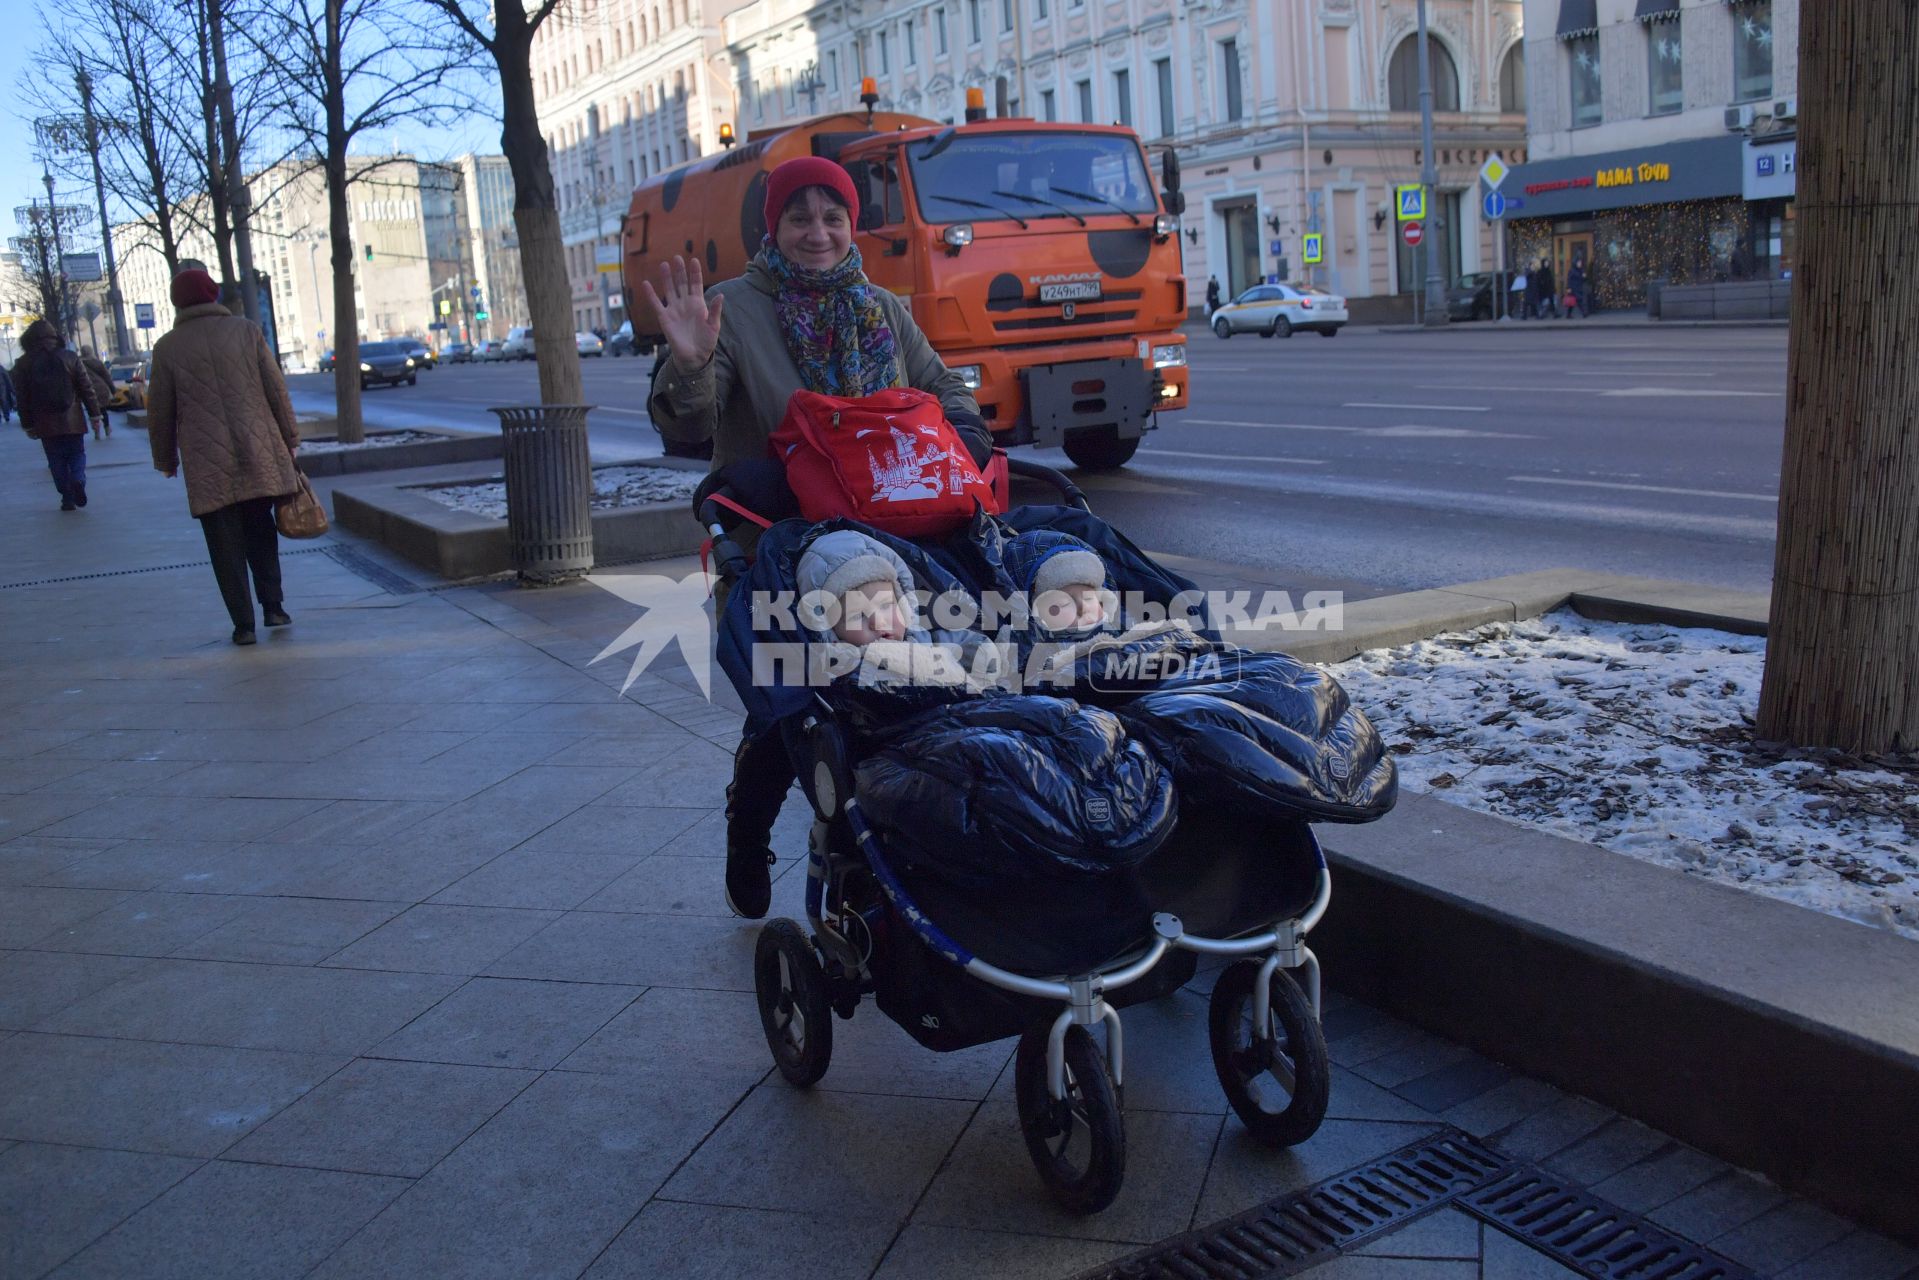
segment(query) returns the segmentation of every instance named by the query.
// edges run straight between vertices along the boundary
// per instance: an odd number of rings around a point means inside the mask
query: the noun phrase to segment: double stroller
[[[1193,720],[1226,721],[1295,745],[1290,760],[1240,746],[1206,757],[1175,722],[1152,733],[1130,691],[1104,698],[1165,757],[1170,811],[1149,853],[1105,864],[1000,866],[995,874],[954,875],[939,835],[885,822],[877,786],[901,777],[871,719],[792,665],[755,662],[756,647],[805,641],[793,622],[752,606],[765,593],[794,592],[800,548],[818,530],[797,519],[770,524],[749,561],[730,538],[741,504],[722,470],[695,494],[696,513],[713,535],[718,571],[727,584],[718,657],[747,707],[750,732],[780,732],[812,811],[803,923],[777,918],[761,928],[753,960],[758,1009],[777,1069],[798,1088],[818,1082],[830,1066],[834,1016],[852,1019],[866,997],[923,1046],[942,1053],[1016,1036],[1015,1089],[1021,1133],[1043,1184],[1067,1211],[1095,1213],[1119,1194],[1125,1163],[1123,1007],[1170,994],[1194,978],[1201,955],[1231,960],[1213,985],[1207,1029],[1217,1077],[1235,1113],[1257,1139],[1276,1147],[1301,1143],[1317,1130],[1327,1109],[1330,1075],[1320,1018],[1320,970],[1305,938],[1329,906],[1329,869],[1308,820],[1367,821],[1391,808],[1396,786],[1392,763],[1371,727],[1328,676],[1278,655],[1252,655],[1297,707],[1288,725],[1264,709],[1189,700]],[[1058,472],[1030,461],[1005,459],[1013,475],[1053,486],[1063,503],[986,516],[938,543],[881,538],[907,561],[921,587],[983,593],[1003,583],[996,552],[1003,537],[1038,528],[1075,534],[1100,552],[1118,592],[1176,610],[1199,594],[1093,515],[1082,493]],[[940,779],[958,787],[1035,785],[1025,777]],[[1202,613],[1195,644],[1219,645]],[[996,731],[972,724],[947,739]],[[1186,694],[1174,691],[1170,708],[1176,722]],[[1021,698],[998,705],[1066,705]]]

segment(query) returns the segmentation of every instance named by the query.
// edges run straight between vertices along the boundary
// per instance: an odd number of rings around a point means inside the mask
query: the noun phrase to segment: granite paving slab
[[[756,997],[748,990],[708,990],[656,985],[645,990],[581,1042],[560,1064],[565,1070],[598,1073],[629,1073],[641,1069],[650,1070],[662,1046],[698,1046],[705,1071],[726,1071],[741,1093],[765,1079],[774,1068],[760,1022]],[[631,988],[584,986],[583,990],[627,991]],[[836,1034],[849,1023],[835,1023]]]
[[[299,1053],[20,1032],[0,1041],[0,1135],[14,1139],[213,1157],[343,1065],[344,1055]]]
[[[226,1154],[230,1159],[417,1178],[427,1172],[538,1077],[536,1072],[495,1067],[360,1059],[346,1067],[240,1141]]]
[[[996,1280],[1058,1280],[1127,1255],[1134,1246],[1110,1242],[914,1224],[902,1231],[874,1274],[874,1280],[974,1280],[989,1276]]]
[[[700,1204],[684,1204],[656,1199],[648,1204],[585,1272],[585,1280],[657,1280],[663,1261],[671,1259],[675,1280],[737,1280],[741,1277],[779,1276],[782,1280],[834,1280],[870,1274],[893,1240],[896,1225],[854,1214],[814,1215]]]
[[[40,1276],[136,1212],[201,1166],[201,1159],[30,1142],[13,1144],[0,1154],[0,1275],[22,1279]]]
[[[1414,1141],[1431,1132],[1435,1126],[1393,1122],[1326,1120],[1312,1138],[1296,1147],[1274,1150],[1255,1141],[1232,1115],[1225,1119],[1220,1143],[1207,1170],[1194,1221],[1201,1224],[1217,1221],[1277,1197],[1293,1194],[1320,1181]]]
[[[570,1070],[594,1070],[577,1062],[582,1048],[604,1033],[645,990],[639,987],[475,977],[369,1051],[374,1057],[541,1069],[564,1065]],[[708,1027],[689,1026],[685,1038],[644,1037],[622,1049],[609,1048],[604,1059],[622,1066],[656,1056],[661,1045],[701,1043],[709,1054],[715,1049]],[[731,1061],[730,1056],[712,1055],[720,1061]]]
[[[65,883],[52,878],[66,868],[113,848],[118,841],[47,838],[28,835],[0,842],[0,886],[23,885],[59,886]],[[112,887],[106,886],[65,885],[65,887]]]
[[[410,1185],[403,1179],[217,1160],[209,1163],[52,1273],[61,1280],[111,1276],[133,1280],[258,1280],[266,1276],[301,1276]]]
[[[434,1004],[459,984],[456,979],[440,975],[170,959],[156,961],[134,976],[71,1005],[34,1028],[46,1032],[298,1052],[352,1055],[364,1051]]]
[[[235,895],[142,891],[120,896],[120,900],[78,922],[62,926],[31,942],[36,949],[139,956],[166,956],[239,916],[254,904],[248,898]]]
[[[571,911],[486,968],[487,976],[752,991],[753,984],[751,962],[756,932],[731,919],[661,915],[626,915]]]
[[[408,908],[406,903],[278,897],[256,899],[233,919],[170,953],[182,958],[311,966],[334,954]]]
[[[595,803],[568,814],[527,840],[524,847],[530,850],[550,849],[578,853],[641,855],[653,853],[704,816],[705,809],[690,807],[628,807]]]
[[[120,956],[22,950],[0,954],[0,1028],[22,1031],[61,1011],[78,1000],[142,973],[152,962],[142,958]]]
[[[419,904],[322,962],[329,967],[468,975],[485,971],[491,963],[562,917],[558,912],[528,909]]]
[[[186,840],[246,841],[258,838],[324,806],[327,800],[307,798],[240,798],[229,796],[177,796],[169,797],[124,797],[107,800],[50,825],[41,834],[57,836]]]
[[[1419,1217],[1382,1238],[1360,1246],[1353,1253],[1379,1257],[1478,1260],[1481,1255],[1481,1223],[1458,1208],[1448,1207]]]
[[[0,896],[0,947],[21,947],[29,945],[53,932],[83,921],[125,899],[128,895],[122,891],[99,889],[27,886],[10,888]]]
[[[580,907],[646,859],[627,855],[563,852],[555,850],[516,850],[499,856],[433,896],[432,903],[441,904],[564,910]]]

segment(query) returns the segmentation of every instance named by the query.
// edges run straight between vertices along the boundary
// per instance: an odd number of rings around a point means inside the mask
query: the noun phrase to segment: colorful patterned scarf
[[[766,263],[778,282],[776,312],[789,350],[806,389],[821,394],[858,398],[895,385],[899,381],[898,346],[875,288],[864,277],[860,252],[855,246],[837,266],[826,270],[811,270],[789,263],[768,238],[764,252]]]

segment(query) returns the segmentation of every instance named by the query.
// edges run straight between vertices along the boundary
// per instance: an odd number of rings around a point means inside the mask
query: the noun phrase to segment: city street
[[[1267,566],[1355,589],[1415,589],[1554,566],[1585,567],[1753,590],[1769,587],[1784,409],[1785,329],[1683,328],[1545,321],[1518,327],[1478,324],[1433,334],[1350,328],[1331,340],[1308,335],[1274,341],[1243,335],[1226,342],[1192,329],[1193,409],[1167,416],[1124,472],[1081,479],[1099,509],[1144,547],[1224,562]],[[419,386],[374,390],[364,398],[370,424],[492,429],[491,405],[526,402],[534,396],[533,364],[444,367],[422,375]],[[659,452],[643,408],[650,358],[584,360],[596,457],[612,460]],[[300,375],[290,380],[302,410],[326,410],[331,403],[329,375]],[[1066,466],[1057,450],[1033,455]]]

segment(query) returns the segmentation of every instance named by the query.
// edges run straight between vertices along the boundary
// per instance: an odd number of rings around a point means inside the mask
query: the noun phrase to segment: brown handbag
[[[298,490],[278,499],[275,508],[275,522],[280,535],[292,539],[310,539],[323,536],[328,532],[329,524],[325,509],[314,494],[304,473],[298,473]]]

